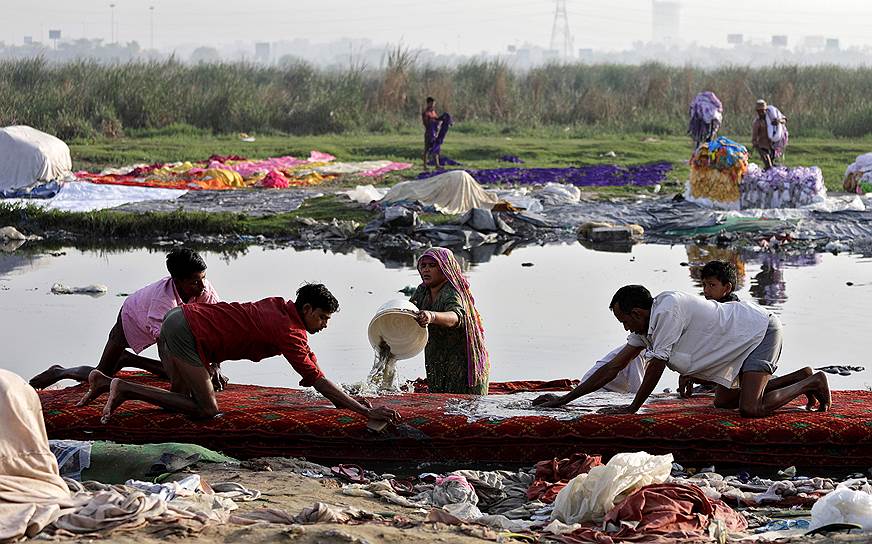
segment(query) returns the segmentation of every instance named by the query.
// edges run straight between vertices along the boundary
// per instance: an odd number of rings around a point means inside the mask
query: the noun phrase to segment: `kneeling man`
[[[377,421],[395,421],[400,417],[395,411],[386,407],[373,408],[364,401],[355,400],[325,377],[309,347],[307,334],[314,334],[326,328],[330,316],[339,310],[338,302],[325,286],[320,284],[308,284],[298,289],[295,302],[275,297],[247,303],[186,304],[169,311],[163,321],[158,342],[159,354],[163,367],[171,382],[171,391],[108,377],[96,369],[89,374],[90,389],[80,405],[107,391],[109,396],[103,410],[103,423],[126,400],[140,400],[197,418],[213,418],[220,413],[211,377],[221,362],[229,360],[248,360],[255,361],[281,354],[302,377],[300,385],[313,387],[339,408],[349,409]]]
[[[720,408],[738,408],[743,417],[764,417],[803,394],[810,397],[809,408],[816,403],[818,412],[828,410],[832,402],[826,377],[821,371],[809,376],[791,375],[772,379],[780,356],[782,344],[782,325],[777,317],[748,302],[720,303],[677,291],[666,291],[654,298],[644,286],[630,285],[617,290],[609,308],[630,334],[625,348],[571,392],[563,396],[544,395],[534,400],[534,404],[549,407],[556,407],[599,389],[612,380],[644,349],[649,360],[642,383],[631,405],[605,410],[614,413],[636,413],[653,391],[666,366],[684,376],[717,384],[713,405]]]

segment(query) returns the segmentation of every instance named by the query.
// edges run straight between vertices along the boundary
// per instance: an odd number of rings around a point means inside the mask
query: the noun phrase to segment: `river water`
[[[636,245],[630,253],[602,252],[573,244],[520,248],[480,264],[467,264],[472,288],[485,325],[492,365],[491,380],[578,378],[600,357],[624,341],[626,334],[607,308],[615,289],[630,282],[646,285],[651,291],[674,290],[702,293],[689,264],[711,258],[733,259],[744,273],[739,298],[755,301],[781,316],[786,331],[780,372],[807,366],[840,365],[864,366],[870,346],[865,321],[872,303],[871,260],[851,255],[814,254],[779,258],[692,246]],[[123,301],[123,296],[165,275],[164,252],[144,249],[120,252],[67,249],[52,254],[0,253],[0,366],[28,378],[53,363],[65,365],[95,364]],[[311,337],[311,344],[326,375],[335,381],[349,384],[363,381],[372,365],[373,353],[366,336],[367,324],[378,307],[389,299],[403,297],[398,291],[419,281],[415,268],[385,264],[358,249],[345,254],[252,247],[242,254],[202,253],[210,266],[206,274],[224,300],[251,301],[274,295],[291,298],[302,281],[324,282],[339,299],[341,307],[326,330]],[[281,357],[258,362],[227,362],[222,367],[232,382],[294,387],[300,379]],[[77,286],[99,283],[109,286],[109,294],[100,297],[50,294],[54,282]],[[872,367],[850,376],[831,376],[831,384],[838,389],[868,388],[872,383]],[[422,356],[398,363],[402,381],[425,375]],[[677,376],[667,370],[659,386],[676,388]],[[150,347],[144,354],[157,358],[156,348]]]

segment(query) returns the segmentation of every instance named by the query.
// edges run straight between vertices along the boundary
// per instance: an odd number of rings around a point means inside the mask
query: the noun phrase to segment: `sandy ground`
[[[127,532],[116,532],[101,539],[92,537],[62,540],[80,542],[105,541],[124,544],[176,541],[232,544],[241,542],[320,544],[346,543],[359,544],[383,542],[388,543],[477,543],[490,541],[509,542],[523,542],[509,536],[475,525],[459,527],[436,523],[424,523],[426,511],[402,507],[376,499],[347,496],[340,492],[342,482],[332,478],[315,479],[298,474],[291,468],[284,468],[282,459],[270,459],[269,463],[275,470],[268,471],[213,464],[198,465],[196,471],[208,482],[238,482],[250,489],[257,489],[263,493],[259,500],[246,503],[240,501],[238,512],[267,507],[284,510],[294,515],[317,501],[340,507],[354,507],[373,513],[390,516],[393,521],[341,524],[282,525],[261,523],[250,526],[232,524],[210,525],[198,533],[163,535],[152,534],[153,527],[146,527]],[[778,540],[779,543],[815,544],[872,542],[872,535],[835,534],[829,536],[797,537]],[[538,542],[550,542],[547,538]]]
[[[319,501],[341,507],[354,507],[373,513],[394,514],[398,522],[403,518],[409,521],[398,523],[403,528],[394,527],[390,522],[380,523],[370,522],[358,525],[324,523],[308,525],[285,525],[260,523],[252,526],[231,524],[207,526],[202,532],[186,536],[174,535],[168,540],[214,543],[256,542],[260,543],[291,542],[303,544],[363,543],[420,543],[435,542],[468,543],[489,541],[497,536],[491,531],[489,540],[465,535],[462,529],[441,524],[422,524],[427,513],[419,509],[406,508],[375,499],[347,496],[340,492],[342,483],[332,478],[315,479],[299,475],[291,470],[278,468],[272,471],[258,471],[216,464],[200,464],[195,471],[208,482],[239,482],[248,488],[262,491],[261,499],[251,502],[238,502],[239,512],[266,507],[285,510],[293,515]],[[103,540],[123,544],[167,542],[168,538],[149,534],[149,527],[132,531],[111,533]],[[90,542],[101,539],[89,538],[70,539],[79,542]],[[485,528],[475,526],[472,530],[487,532]],[[281,463],[271,462],[275,467]]]

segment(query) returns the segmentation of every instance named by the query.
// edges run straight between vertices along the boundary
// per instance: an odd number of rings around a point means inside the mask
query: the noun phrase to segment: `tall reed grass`
[[[57,66],[39,58],[0,62],[0,125],[28,124],[66,138],[121,135],[131,131],[153,131],[181,125],[218,133],[246,132],[308,134],[359,132],[391,132],[417,126],[424,96],[435,96],[438,109],[450,111],[462,125],[499,128],[507,134],[537,127],[567,127],[583,132],[639,132],[655,134],[683,134],[686,128],[688,104],[698,91],[713,90],[725,104],[724,131],[743,134],[750,130],[755,98],[762,97],[779,106],[788,118],[792,135],[859,137],[872,133],[872,68],[774,66],[767,68],[727,67],[711,70],[660,65],[550,65],[518,73],[502,61],[471,60],[454,68],[438,68],[423,64],[409,51],[399,48],[388,53],[384,67],[374,69],[356,65],[343,70],[322,70],[302,62],[273,68],[243,63],[185,65],[173,60],[107,66],[86,60]]]

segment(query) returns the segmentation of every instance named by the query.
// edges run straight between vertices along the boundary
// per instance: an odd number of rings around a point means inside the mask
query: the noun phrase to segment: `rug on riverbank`
[[[81,171],[74,174],[78,180],[99,184],[104,184],[198,190],[225,190],[250,187],[269,188],[284,188],[316,185],[343,175],[352,175],[370,178],[380,176],[392,171],[408,169],[412,164],[382,160],[351,162],[339,162],[331,155],[313,150],[308,158],[302,159],[291,156],[274,157],[265,159],[249,159],[235,155],[229,156],[214,155],[203,161],[189,161],[170,163],[140,164],[119,168],[107,169],[99,173]]]
[[[125,403],[105,426],[100,423],[100,412],[105,396],[89,407],[74,407],[85,387],[40,391],[49,437],[143,443],[171,440],[198,444],[240,458],[275,455],[351,461],[447,461],[529,463],[548,458],[561,458],[580,451],[608,456],[619,452],[643,450],[653,454],[674,453],[677,462],[810,467],[868,467],[872,462],[872,391],[834,391],[834,410],[823,414],[807,412],[794,403],[767,419],[741,419],[735,411],[714,409],[709,396],[691,399],[661,398],[652,400],[640,414],[614,415],[556,410],[546,416],[541,409],[520,416],[538,392],[512,393],[477,399],[473,397],[419,393],[387,396],[374,400],[400,411],[404,423],[379,435],[368,430],[363,416],[336,409],[312,391],[232,384],[217,397],[224,416],[207,422],[196,422],[137,401]],[[166,382],[138,376],[131,379],[166,387]]]

